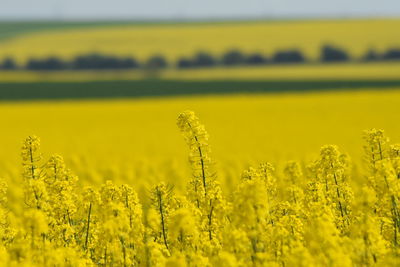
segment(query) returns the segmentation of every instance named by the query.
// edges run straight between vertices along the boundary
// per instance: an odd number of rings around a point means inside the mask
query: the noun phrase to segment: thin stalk
[[[210,198],[210,212],[208,216],[208,225],[209,239],[212,240],[212,218],[214,206],[212,205],[212,201]]]
[[[196,135],[195,134],[193,135],[195,140],[196,141],[199,154],[201,166],[202,176],[202,181],[204,189],[205,195],[206,198],[207,194],[207,190],[206,179],[205,168],[204,164],[203,153],[200,144]],[[192,127],[190,123],[188,123],[189,126],[192,130]]]
[[[334,181],[335,181],[337,195],[338,199],[338,202],[340,209],[342,219],[344,217],[344,213],[342,204],[340,200],[340,194],[339,187],[337,179],[336,173],[337,172],[333,171]],[[332,170],[334,170],[333,165],[333,163],[331,163],[331,166]]]
[[[168,250],[169,250],[168,243],[167,244],[166,230],[164,218],[164,214],[162,198],[161,192],[158,190],[157,192],[159,204],[159,211],[161,219],[162,232],[163,238],[164,243],[167,249]]]
[[[35,169],[33,157],[33,153],[32,148],[30,143],[29,150],[29,154],[31,166],[30,171],[31,169],[31,175],[32,179],[35,179]]]
[[[92,207],[92,203],[90,202],[88,211],[87,226],[86,232],[85,243],[85,248],[87,251],[89,238],[90,223],[91,213]]]

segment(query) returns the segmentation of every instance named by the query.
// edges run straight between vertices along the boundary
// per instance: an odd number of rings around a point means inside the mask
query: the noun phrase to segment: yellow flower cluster
[[[135,190],[127,184],[117,185],[109,181],[98,187],[80,187],[78,179],[66,166],[62,157],[55,154],[45,161],[40,152],[40,140],[34,136],[27,137],[22,146],[22,175],[24,179],[24,193],[20,200],[20,211],[11,211],[7,199],[7,184],[0,180],[0,266],[347,266],[396,265],[400,260],[400,145],[391,145],[382,130],[373,129],[365,132],[365,167],[361,175],[353,170],[349,158],[333,145],[322,146],[318,159],[306,165],[295,161],[288,162],[280,174],[271,163],[265,162],[243,171],[240,182],[233,191],[223,194],[217,177],[206,130],[192,111],[185,111],[179,115],[177,123],[189,148],[189,162],[192,168],[192,174],[185,192],[180,192],[162,181],[151,188],[147,200],[140,199]],[[353,176],[365,177],[360,182]]]

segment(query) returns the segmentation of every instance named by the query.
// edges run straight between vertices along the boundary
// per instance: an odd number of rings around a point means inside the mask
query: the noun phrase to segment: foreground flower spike
[[[369,186],[374,189],[377,199],[375,205],[379,207],[376,211],[377,215],[379,215],[381,226],[381,233],[388,239],[392,240],[394,247],[398,249],[400,246],[400,196],[399,161],[399,145],[394,145],[388,146],[389,138],[386,137],[383,130],[372,129],[364,132],[365,136],[364,137],[366,142],[365,149],[365,154],[371,170],[368,175]]]
[[[28,179],[38,179],[41,175],[41,170],[39,164],[42,158],[40,151],[40,139],[36,136],[28,136],[24,141],[22,147],[21,155],[23,164],[23,176]]]
[[[165,184],[164,183],[160,183],[152,189],[151,194],[151,199],[152,205],[155,211],[158,215],[158,230],[154,233],[154,237],[164,244],[166,249],[169,250],[168,226],[171,210],[172,195],[173,191],[172,187]]]
[[[188,197],[197,207],[201,214],[199,219],[203,231],[207,236],[209,240],[218,243],[218,238],[222,224],[224,219],[217,221],[216,217],[224,217],[223,213],[226,206],[222,197],[220,186],[216,180],[216,172],[213,170],[214,164],[211,157],[211,150],[208,141],[208,134],[193,111],[186,111],[178,115],[177,124],[183,135],[190,149],[189,155],[189,159],[193,172],[192,180],[189,182]]]
[[[45,177],[43,170],[42,162],[42,156],[40,152],[40,139],[35,136],[28,136],[24,141],[22,147],[21,155],[22,159],[23,170],[22,174],[25,182],[25,202],[29,207],[39,209],[48,209],[47,200],[48,195],[44,177]]]
[[[369,164],[372,169],[374,170],[378,161],[382,160],[388,157],[388,147],[387,147],[389,140],[384,134],[384,130],[374,128],[369,130],[364,131],[364,140],[367,142],[364,146],[366,160]]]
[[[212,169],[211,152],[208,143],[208,134],[205,129],[204,125],[201,124],[193,111],[185,111],[178,116],[177,124],[183,135],[190,149],[189,159],[193,170],[193,175],[195,179],[193,182],[193,186],[197,192],[201,192],[206,198],[209,188],[208,188],[215,178],[215,174]]]
[[[315,162],[316,174],[319,183],[324,184],[324,192],[327,203],[328,206],[332,207],[337,214],[336,219],[337,226],[343,231],[350,225],[351,215],[351,206],[353,197],[353,193],[348,184],[347,180],[348,166],[347,157],[339,151],[338,147],[334,145],[326,145],[321,148],[320,153],[320,158]]]

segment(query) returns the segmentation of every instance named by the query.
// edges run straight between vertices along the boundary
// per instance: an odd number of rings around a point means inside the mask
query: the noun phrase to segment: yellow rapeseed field
[[[306,56],[312,59],[318,59],[320,47],[325,44],[332,44],[346,49],[353,57],[359,57],[369,49],[373,48],[380,52],[386,49],[399,46],[400,40],[398,33],[400,26],[400,19],[381,19],[365,20],[331,20],[309,21],[234,22],[228,23],[192,23],[168,25],[136,25],[81,28],[58,31],[57,30],[32,33],[19,36],[0,42],[0,59],[9,56],[16,58],[20,62],[25,62],[28,58],[37,57],[57,56],[69,59],[79,54],[91,52],[98,52],[115,55],[134,56],[140,60],[144,60],[153,55],[160,54],[173,61],[182,56],[190,56],[199,51],[206,51],[218,56],[230,49],[239,49],[245,52],[258,52],[270,55],[280,49],[299,49],[304,52]]]
[[[400,125],[398,120],[400,101],[400,88],[379,89],[367,91],[288,94],[213,96],[128,100],[37,102],[0,102],[0,148],[0,233],[0,266],[377,266],[397,266],[400,259],[400,144]]]
[[[184,145],[174,124],[176,114],[183,110],[194,109],[211,131],[212,137],[210,141],[218,167],[225,168],[225,161],[245,164],[262,160],[268,160],[275,163],[292,159],[310,159],[318,153],[319,147],[326,143],[339,145],[343,150],[359,161],[362,151],[362,141],[360,137],[363,130],[373,127],[383,128],[394,138],[400,135],[400,125],[396,123],[400,101],[400,92],[396,90],[387,90],[377,89],[372,91],[287,94],[213,96],[126,100],[34,102],[4,102],[0,104],[0,124],[5,126],[0,133],[1,147],[0,164],[16,165],[19,161],[18,147],[25,136],[35,134],[41,137],[44,151],[60,153],[72,163],[83,159],[94,168],[89,168],[103,174],[102,179],[119,179],[118,175],[112,171],[119,166],[125,166],[131,170],[137,162],[144,161],[155,165],[171,160],[181,166],[186,164],[186,150],[178,148]],[[87,168],[82,165],[73,170],[79,174],[87,174]],[[0,168],[0,177],[5,177],[4,168]],[[142,181],[133,179],[129,182],[137,183]]]

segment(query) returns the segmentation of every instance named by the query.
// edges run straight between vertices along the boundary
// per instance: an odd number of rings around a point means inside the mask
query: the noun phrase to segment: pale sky
[[[0,20],[21,19],[59,19],[63,20],[78,19],[97,20],[101,19],[126,20],[161,19],[199,19],[270,18],[344,17],[383,17],[387,16],[394,17],[400,17],[400,0],[272,0],[169,0],[82,0],[0,0]]]

